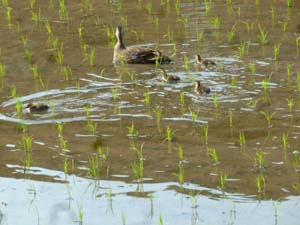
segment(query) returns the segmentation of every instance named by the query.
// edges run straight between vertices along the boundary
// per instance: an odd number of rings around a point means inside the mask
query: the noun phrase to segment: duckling
[[[141,64],[154,64],[158,62],[159,63],[167,63],[172,62],[170,58],[166,56],[163,56],[161,52],[157,50],[149,49],[151,48],[133,47],[135,46],[130,47],[126,47],[124,44],[123,39],[122,26],[117,26],[115,34],[117,39],[117,43],[116,43],[114,48],[113,63],[117,64],[118,63]]]
[[[196,81],[194,82],[195,88],[194,87],[195,92],[196,92],[200,94],[205,94],[203,93],[209,94],[211,92],[210,88],[206,87],[208,86],[201,85],[200,81]]]
[[[168,75],[164,69],[161,69],[161,72],[162,78],[165,82],[170,83],[175,83],[179,81],[180,79],[178,76]]]
[[[196,54],[195,57],[197,66],[198,65],[202,65],[207,67],[208,66],[213,66],[217,64],[215,62],[211,60],[203,59],[202,58],[200,55],[201,54]]]
[[[29,109],[27,110],[32,113],[33,112],[44,112],[48,110],[49,108],[49,106],[45,104],[41,103],[33,103],[32,102],[28,103],[25,107],[25,109]]]

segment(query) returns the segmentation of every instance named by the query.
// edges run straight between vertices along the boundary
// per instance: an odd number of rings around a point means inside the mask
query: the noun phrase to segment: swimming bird
[[[195,57],[197,66],[198,65],[209,66],[213,66],[217,64],[215,62],[211,60],[203,59],[202,58],[200,55],[201,54],[196,54]]]
[[[117,39],[117,43],[116,43],[114,48],[113,63],[117,63],[116,64],[120,63],[139,64],[143,64],[168,63],[171,61],[169,57],[165,56],[164,57],[160,51],[149,48],[136,47],[132,46],[133,47],[127,47],[124,45],[122,27],[118,26],[115,33]]]
[[[195,85],[194,88],[195,92],[199,93],[200,94],[205,94],[203,93],[209,94],[211,91],[209,87],[208,89],[208,87],[201,84],[200,81],[195,81],[194,84]]]
[[[180,79],[178,76],[168,75],[164,69],[161,69],[161,71],[162,79],[166,82],[171,83],[175,83],[179,81]]]
[[[26,109],[30,112],[44,112],[48,110],[49,108],[49,106],[45,104],[41,103],[33,103],[32,102],[28,103],[25,107],[25,109]]]

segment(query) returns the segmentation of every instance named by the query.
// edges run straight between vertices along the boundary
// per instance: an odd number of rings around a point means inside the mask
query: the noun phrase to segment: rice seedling
[[[210,156],[214,163],[216,165],[220,163],[219,160],[219,158],[217,152],[215,148],[208,148],[207,151],[208,151],[208,155]]]
[[[77,205],[78,212],[76,213],[78,213],[77,218],[78,216],[78,221],[79,225],[82,225],[83,223],[83,216],[82,205]]]
[[[298,151],[294,151],[293,154],[293,166],[296,172],[297,171],[299,170],[299,152]]]
[[[32,136],[27,135],[29,134],[24,133],[22,136],[22,138],[20,144],[22,146],[23,150],[27,152],[31,152],[32,150],[32,146],[33,140]]]
[[[68,156],[65,155],[64,157],[63,166],[63,170],[65,174],[68,174],[68,170],[69,162]]]
[[[186,72],[187,71],[189,70],[189,61],[187,55],[185,54],[183,58],[183,66]]]
[[[123,24],[124,24],[127,29],[128,26],[128,17],[126,16],[121,16],[121,20]]]
[[[272,127],[272,119],[275,114],[275,112],[271,113],[266,112],[262,111],[261,113],[264,117],[267,123],[269,129],[270,128]]]
[[[211,11],[211,0],[204,0],[205,8],[206,15],[209,15]]]
[[[184,170],[183,163],[179,162],[178,165],[178,173],[174,173],[172,174],[178,178],[178,182],[181,186],[184,182]]]
[[[126,136],[132,137],[130,138],[137,137],[138,136],[138,132],[135,127],[134,123],[132,122],[131,126],[127,127],[128,131],[128,135]]]
[[[22,159],[23,165],[23,169],[24,173],[25,173],[30,170],[30,168],[32,164],[32,155],[30,151],[28,154],[28,151],[25,155],[25,157],[23,161]]]
[[[214,108],[218,108],[220,103],[219,104],[219,100],[217,94],[215,94],[210,98],[212,98],[214,106],[216,107]]]
[[[68,144],[67,140],[65,140],[63,136],[59,136],[59,143],[60,147],[63,152],[67,150],[67,142]]]
[[[8,0],[2,0],[2,6],[5,8],[9,7],[8,6]]]
[[[177,151],[178,157],[180,162],[183,161],[184,157],[184,152],[182,147],[179,143],[177,149]]]
[[[61,43],[61,45],[57,48],[56,49],[56,60],[59,65],[62,65],[64,60],[63,45],[63,43]]]
[[[258,167],[260,170],[264,168],[265,159],[264,152],[260,150],[258,152],[257,150],[255,157],[256,163]]]
[[[58,123],[57,126],[58,137],[62,137],[63,136],[64,124],[62,123]]]
[[[40,8],[38,12],[36,12],[33,10],[31,10],[31,17],[33,21],[37,24],[41,21],[41,15]]]
[[[273,48],[274,50],[274,60],[277,61],[279,54],[281,43],[277,44],[275,44]]]
[[[157,126],[160,132],[160,124],[162,113],[162,108],[161,107],[157,107],[154,109],[153,110],[156,116],[156,120]]]
[[[292,0],[287,0],[287,7],[292,7]]]
[[[198,118],[199,110],[197,112],[193,111],[190,107],[189,109],[192,121],[195,122],[196,122],[197,118]]]
[[[237,81],[235,76],[231,76],[231,83],[230,81],[231,85],[231,86],[235,87],[237,85]]]
[[[143,163],[144,159],[139,159],[138,164],[135,160],[134,163],[132,165],[132,169],[135,177],[137,181],[139,181],[143,178],[144,168]]]
[[[278,22],[280,23],[282,27],[282,31],[285,32],[287,31],[288,25],[289,24],[288,21],[282,21],[284,22],[280,21]]]
[[[59,0],[59,14],[60,20],[65,21],[69,20],[68,19],[68,12],[65,4],[65,0]]]
[[[176,131],[177,130],[173,130],[168,126],[167,125],[166,133],[167,135],[166,139],[169,143],[170,142],[174,139],[174,134]]]
[[[226,187],[227,174],[224,173],[220,173],[220,184],[222,191],[224,191]]]
[[[204,144],[207,145],[208,145],[208,124],[204,124],[203,127],[204,140]]]
[[[89,11],[93,10],[93,1],[91,0],[84,0],[82,4],[84,10]]]
[[[118,97],[118,90],[115,88],[113,88],[112,91],[112,96],[114,101],[114,105],[117,101]]]
[[[239,134],[239,141],[241,148],[243,145],[244,147],[246,143],[245,139],[245,136],[243,131],[240,131]]]
[[[236,25],[235,23],[229,31],[227,31],[227,39],[228,43],[233,43],[234,39],[235,39],[236,31]]]
[[[108,40],[108,42],[109,46],[114,47],[117,40],[116,39],[114,31],[114,28],[112,27],[108,28],[110,27],[106,27],[106,32]]]
[[[288,136],[290,135],[287,133],[283,133],[282,136],[282,143],[284,151],[286,152],[289,147]]]
[[[92,136],[96,136],[97,132],[97,123],[95,123],[97,122],[93,123],[92,120],[88,120],[87,124],[87,128],[90,133]]]
[[[7,21],[8,27],[10,30],[12,25],[11,22],[11,16],[12,18],[11,12],[12,8],[8,7],[6,7],[6,19]]]
[[[95,51],[95,48],[92,48],[89,55],[89,64],[90,66],[94,66]]]
[[[83,107],[85,112],[86,112],[86,116],[89,120],[91,114],[91,110],[90,106],[86,105],[88,106],[85,106]]]
[[[160,214],[159,218],[158,225],[164,225],[163,222],[162,215]]]
[[[251,73],[254,74],[256,73],[256,65],[254,61],[252,61],[248,64],[250,65],[248,66]]]
[[[152,12],[153,7],[152,2],[148,1],[146,5],[146,9],[149,15],[153,13]]]
[[[273,22],[275,18],[275,11],[273,5],[269,6],[271,7],[271,16]]]
[[[233,126],[233,114],[232,110],[229,110],[229,127],[232,128]]]
[[[180,15],[181,5],[181,4],[180,0],[176,0],[175,3],[175,11],[177,16]]]
[[[240,44],[239,51],[239,55],[242,60],[246,54],[247,55],[248,54],[249,44],[250,43],[242,41]]]
[[[258,25],[259,31],[259,35],[258,37],[261,44],[261,45],[265,45],[268,41],[267,39],[268,35],[268,32],[263,29],[259,23]]]
[[[121,216],[122,220],[122,225],[126,225],[126,218],[124,213],[122,212]]]
[[[255,0],[255,4],[257,7],[260,3],[260,0]]]
[[[144,101],[147,107],[148,106],[150,105],[150,101],[151,95],[149,89],[147,89],[144,93]]]
[[[184,15],[186,16],[182,16],[182,20],[184,27],[186,33],[187,31],[187,29],[189,20],[188,16]]]
[[[89,165],[87,173],[87,176],[91,178],[96,179],[100,177],[100,162],[98,157],[96,156],[91,156],[88,161]]]
[[[214,17],[213,21],[214,25],[215,28],[218,29],[220,28],[220,18],[218,17]]]
[[[37,79],[39,76],[38,68],[36,64],[32,64],[34,65],[29,65],[32,67],[30,68],[33,74],[34,79]]]
[[[296,82],[298,95],[299,97],[300,91],[300,72],[297,72],[297,78]]]
[[[184,92],[180,92],[179,95],[180,99],[180,103],[182,107],[185,105],[185,96]]]
[[[23,106],[22,102],[18,99],[16,102],[16,111],[19,118],[21,118],[22,114]]]
[[[72,69],[68,66],[62,66],[60,69],[63,74],[63,76],[65,80],[69,80],[70,78],[71,75],[72,77]]]
[[[49,22],[49,20],[45,20],[44,23],[45,28],[46,28],[49,40],[53,39],[53,32],[51,26]]]
[[[287,71],[287,73],[288,85],[290,82],[291,70],[293,66],[293,64],[289,63],[288,63],[286,67]]]
[[[158,35],[159,32],[159,21],[158,17],[154,17],[153,20],[155,26],[155,30]]]
[[[292,112],[294,103],[294,99],[291,97],[290,96],[287,100],[288,106],[290,113]]]
[[[256,176],[255,179],[256,186],[258,194],[259,193],[264,193],[265,191],[265,185],[266,187],[265,183],[265,179],[263,175],[261,174],[260,174]]]

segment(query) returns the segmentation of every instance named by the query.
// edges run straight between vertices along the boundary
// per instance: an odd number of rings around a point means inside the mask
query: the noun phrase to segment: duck
[[[32,102],[28,103],[25,107],[25,109],[26,109],[30,112],[44,112],[48,110],[49,108],[49,106],[45,104],[41,103],[33,103]]]
[[[117,26],[115,34],[117,41],[114,47],[113,63],[116,64],[122,63],[135,64],[154,64],[158,63],[161,64],[166,63],[170,63],[171,59],[167,56],[163,56],[161,52],[160,51],[149,48],[137,47],[132,46],[130,47],[126,47],[123,41],[123,35],[122,28],[121,26]]]
[[[213,66],[217,64],[215,62],[211,60],[204,59],[199,55],[201,54],[197,54],[195,55],[196,63],[195,61],[196,65],[202,65],[207,67],[208,66]]]
[[[161,69],[161,72],[162,78],[165,82],[170,83],[175,83],[179,81],[180,79],[178,76],[168,75],[164,69]]]
[[[201,84],[200,81],[195,81],[194,84],[194,88],[195,92],[199,93],[197,94],[202,94],[206,93],[204,94],[209,94],[211,91],[209,87],[208,89],[208,87]]]

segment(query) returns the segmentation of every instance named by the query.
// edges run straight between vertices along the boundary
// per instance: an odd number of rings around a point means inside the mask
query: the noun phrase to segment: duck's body
[[[162,55],[160,51],[151,49],[150,48],[134,47],[135,46],[130,47],[126,47],[124,44],[123,40],[122,27],[118,26],[116,29],[116,33],[115,33],[117,40],[117,42],[114,48],[113,64],[114,63],[118,64],[119,63],[140,64],[148,64],[163,63],[167,63],[171,61],[168,57]]]
[[[44,112],[48,110],[49,108],[49,106],[45,104],[41,103],[29,103],[25,106],[25,110],[26,109],[30,112]]]
[[[201,65],[206,67],[209,66],[215,66],[216,64],[215,62],[211,60],[204,59],[199,55],[201,54],[197,54],[196,56],[195,54],[196,65]]]
[[[161,70],[162,79],[166,82],[171,83],[175,83],[179,81],[181,79],[177,76],[168,75],[164,69]]]
[[[194,87],[195,92],[197,92],[199,94],[209,94],[211,91],[209,87],[208,89],[208,87],[201,84],[200,81],[195,81],[194,86],[195,84],[195,89]]]

